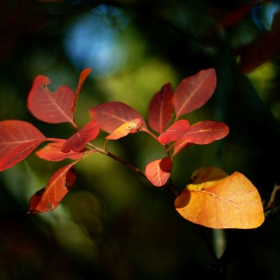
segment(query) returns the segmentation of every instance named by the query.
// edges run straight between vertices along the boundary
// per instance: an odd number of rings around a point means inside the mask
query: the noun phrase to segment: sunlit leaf
[[[229,129],[227,125],[226,124],[222,122],[208,121],[203,121],[195,124],[190,127],[182,137],[182,139],[190,143],[201,144],[208,144],[216,140],[222,139],[223,138],[229,133]]]
[[[95,139],[98,135],[100,130],[99,126],[95,120],[92,120],[89,122],[81,128],[78,132],[73,135],[66,141],[62,147],[62,152],[67,153],[71,151],[75,152],[79,152],[86,146],[88,142]]]
[[[67,153],[64,153],[61,151],[62,147],[66,141],[67,140],[63,140],[63,141],[52,142],[47,144],[46,146],[36,152],[36,154],[39,158],[44,159],[50,161],[59,161],[63,160],[67,158],[74,160],[76,160],[82,156],[84,151],[83,150],[80,152],[75,152],[71,151]]]
[[[106,102],[95,107],[91,108],[89,112],[92,119],[96,120],[102,130],[107,131],[105,132],[111,133],[123,124],[130,121],[134,119],[139,119],[142,121],[142,125],[141,130],[145,130],[146,126],[145,122],[141,115],[133,108],[121,102]]]
[[[168,144],[170,142],[175,141],[184,136],[185,134],[188,130],[190,126],[190,125],[189,121],[185,120],[179,120],[166,129],[167,130],[158,137],[158,142],[164,145]]]
[[[215,90],[216,84],[216,74],[215,69],[211,68],[206,70],[202,70],[196,74],[186,78],[180,83],[175,91],[174,96],[174,102],[177,120],[181,116],[190,112],[200,107],[206,103],[210,98]]]
[[[108,140],[116,140],[123,137],[127,136],[129,134],[135,133],[139,131],[140,130],[142,125],[142,121],[139,119],[136,119],[132,120],[122,124],[122,125],[115,130],[109,135],[105,138]]]
[[[48,77],[42,76],[38,76],[35,80],[31,89],[28,96],[28,100],[27,105],[30,112],[37,118],[42,121],[49,123],[57,123],[70,122],[75,128],[76,126],[73,120],[73,113],[72,109],[74,106],[74,102],[75,96],[73,91],[69,87],[63,86],[57,89],[57,91],[53,93],[50,92],[47,86],[51,83]]]
[[[170,174],[172,170],[172,161],[169,157],[165,157],[165,158],[153,161],[153,162],[148,163],[145,169],[145,173],[148,180],[155,186],[160,187],[164,185],[166,183],[170,176]]]
[[[52,211],[60,204],[62,200],[71,188],[76,180],[76,175],[72,167],[77,162],[74,162],[68,165],[61,168],[55,172],[45,187],[38,191],[31,197],[29,207],[29,213],[34,214]]]
[[[80,75],[79,81],[76,91],[74,101],[73,107],[71,109],[74,115],[75,112],[78,100],[83,84],[90,73],[91,72],[91,68],[86,68],[88,69],[83,70]]]
[[[169,83],[165,85],[164,85],[160,91],[154,95],[150,103],[148,113],[148,123],[151,128],[155,131],[159,133],[163,133],[164,129],[166,126],[170,121],[172,117],[173,109],[173,91],[172,87],[170,83]]]
[[[224,173],[218,173],[217,178],[223,177],[222,179],[214,180],[216,176],[210,175],[207,179],[206,172],[210,171],[206,169],[205,170],[199,171],[194,175],[197,178],[192,178],[191,181],[200,183],[194,184],[195,183],[189,184],[175,200],[175,208],[182,217],[194,223],[211,228],[238,228],[247,229],[259,227],[264,221],[264,215],[261,198],[257,190],[251,182],[242,174],[238,172],[234,172],[232,175],[224,177]],[[202,180],[199,176],[205,177]]]
[[[0,172],[11,167],[23,160],[29,155],[30,155],[35,148],[40,144],[46,140],[45,136],[35,127],[31,124],[27,122],[15,120],[6,120],[0,122]]]

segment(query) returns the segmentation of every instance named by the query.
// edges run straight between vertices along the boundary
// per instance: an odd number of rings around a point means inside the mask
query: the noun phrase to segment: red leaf
[[[254,6],[256,4],[254,0],[253,2],[246,4],[245,4],[241,6],[229,13],[225,15],[221,21],[220,22],[221,25],[226,28],[227,27],[231,26],[237,23],[245,17],[245,15],[249,13],[250,11]]]
[[[165,157],[165,158],[153,161],[153,162],[148,163],[145,169],[145,173],[148,180],[155,186],[160,187],[164,185],[166,183],[170,176],[170,174],[172,170],[172,161],[169,157]]]
[[[69,138],[64,144],[61,151],[65,153],[67,153],[71,151],[75,152],[79,152],[86,146],[88,142],[95,139],[98,135],[100,130],[99,126],[95,120],[93,120],[89,122],[82,128],[76,133]]]
[[[158,137],[158,142],[164,145],[168,144],[170,142],[175,141],[184,136],[188,129],[189,129],[190,125],[189,121],[185,120],[179,120],[173,124],[163,133]]]
[[[61,168],[55,172],[45,187],[38,191],[31,197],[29,207],[29,213],[34,214],[52,211],[57,207],[73,185],[77,176],[71,166],[78,162],[74,162],[70,164]]]
[[[74,115],[75,112],[77,103],[80,93],[82,87],[84,82],[90,73],[91,72],[91,68],[86,68],[88,69],[83,70],[80,75],[79,82],[77,87],[75,96],[74,100],[74,104],[72,108],[71,109]]]
[[[140,130],[142,125],[142,121],[139,119],[136,119],[132,120],[122,124],[122,125],[115,130],[109,135],[105,138],[108,140],[118,140],[118,139],[126,136],[129,134],[135,133],[139,131]]]
[[[203,121],[195,124],[190,127],[182,138],[184,140],[190,143],[201,144],[208,144],[216,140],[218,140],[224,138],[229,132],[228,126],[225,123],[221,122],[220,123],[213,121]]]
[[[177,154],[183,149],[193,144],[188,142],[188,141],[181,138],[177,140],[174,145],[174,149],[173,153],[172,158]]]
[[[45,136],[35,127],[31,124],[27,122],[14,120],[6,120],[0,122],[0,172],[11,167],[23,160],[40,144],[46,140]]]
[[[75,128],[76,126],[73,120],[73,113],[72,109],[74,106],[74,102],[75,96],[73,91],[69,87],[63,86],[57,89],[57,92],[51,93],[47,87],[50,83],[49,77],[42,76],[38,76],[35,80],[28,96],[28,100],[27,104],[28,108],[33,115],[40,120],[49,123],[57,123],[70,122]]]
[[[140,129],[146,130],[146,125],[144,120],[140,114],[136,110],[129,106],[123,103],[119,102],[106,102],[90,109],[90,115],[92,119],[96,120],[99,125],[101,129],[109,133],[111,133],[123,124],[130,121],[134,119],[140,119],[142,122],[142,128]]]
[[[164,85],[160,91],[154,95],[150,103],[148,113],[148,122],[150,127],[155,131],[159,133],[162,133],[167,124],[169,123],[172,117],[173,109],[173,91],[172,87],[170,83]]]
[[[62,140],[64,141],[59,141],[50,143],[41,149],[37,151],[36,150],[36,155],[40,158],[50,161],[59,161],[63,160],[67,158],[74,160],[78,159],[79,158],[82,156],[84,151],[78,152],[73,152],[71,151],[67,153],[64,153],[61,151],[62,147],[66,141],[67,140]]]
[[[216,74],[215,69],[211,68],[206,70],[202,70],[196,74],[192,76],[185,78],[178,86],[174,94],[174,102],[176,114],[176,120],[182,115],[186,114],[200,107],[206,103],[210,98],[215,90],[216,84]]]

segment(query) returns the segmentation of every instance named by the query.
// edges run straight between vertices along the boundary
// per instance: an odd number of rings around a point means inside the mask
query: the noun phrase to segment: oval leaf
[[[98,135],[100,130],[99,126],[95,120],[92,120],[81,128],[78,132],[73,135],[66,141],[62,147],[62,152],[67,153],[71,151],[75,152],[79,152],[86,146],[88,142],[95,139]]]
[[[78,162],[74,162],[56,171],[51,178],[48,183],[45,187],[38,191],[31,197],[29,205],[29,213],[34,214],[52,211],[59,205],[64,197],[68,192],[73,185],[76,179],[76,175],[73,169],[72,170],[73,165]]]
[[[74,160],[76,160],[82,156],[84,151],[83,149],[81,152],[73,152],[71,151],[67,153],[64,153],[60,150],[62,150],[62,147],[66,141],[67,140],[62,140],[64,141],[60,141],[49,143],[44,147],[36,152],[36,154],[39,158],[44,159],[50,161],[59,161],[63,160],[67,158]]]
[[[14,120],[6,120],[0,122],[0,172],[11,167],[23,160],[29,155],[30,155],[35,148],[40,144],[46,140],[45,136],[35,127],[31,124],[27,122]]]
[[[186,140],[184,140],[181,138],[177,140],[174,145],[174,149],[173,153],[172,158],[177,154],[183,149],[193,144],[191,143],[190,143]]]
[[[219,229],[224,228],[234,228],[247,229],[259,227],[264,221],[264,216],[261,198],[257,190],[251,182],[242,174],[238,172],[233,173],[233,174],[222,179],[195,184],[188,185],[176,199],[175,202],[175,208],[182,217],[192,222],[206,227]]]
[[[175,91],[174,96],[174,102],[177,120],[181,116],[190,112],[200,107],[206,103],[210,98],[215,90],[216,84],[216,74],[215,69],[211,68],[206,70],[202,70],[196,74],[192,76],[186,78],[180,83]]]
[[[184,136],[188,129],[189,129],[190,125],[189,121],[185,120],[179,120],[173,124],[163,133],[158,137],[158,142],[164,145],[166,145],[170,142],[175,141]]]
[[[173,91],[172,87],[170,83],[169,83],[165,85],[164,85],[159,92],[154,95],[150,103],[148,113],[148,123],[151,128],[155,131],[159,133],[163,133],[164,129],[166,126],[170,121],[172,117],[173,109]]]
[[[153,162],[148,163],[145,169],[145,173],[148,180],[155,186],[160,187],[164,185],[166,183],[170,176],[170,174],[172,170],[172,161],[169,157],[165,157],[165,158],[153,161]]]
[[[118,139],[126,136],[129,134],[135,133],[139,131],[140,130],[142,125],[142,121],[140,119],[136,119],[127,122],[123,124],[106,137],[107,140],[118,140]]]
[[[92,119],[96,120],[99,125],[101,129],[109,133],[111,133],[123,124],[130,121],[134,119],[140,119],[142,122],[142,129],[145,130],[146,126],[145,122],[141,115],[133,108],[121,102],[106,102],[90,109],[89,112]]]
[[[184,140],[190,143],[201,144],[207,144],[211,143],[216,140],[222,139],[223,138],[229,133],[229,129],[227,125],[226,124],[222,122],[208,121],[203,121],[195,124],[190,127],[182,138]]]
[[[51,83],[48,77],[42,76],[38,76],[35,80],[32,87],[30,92],[29,92],[27,105],[30,112],[37,118],[42,121],[49,123],[57,123],[70,122],[75,128],[76,126],[73,120],[73,113],[72,109],[74,106],[74,102],[75,96],[73,91],[69,87],[63,86],[57,89],[57,91],[53,93],[50,92],[47,86]]]

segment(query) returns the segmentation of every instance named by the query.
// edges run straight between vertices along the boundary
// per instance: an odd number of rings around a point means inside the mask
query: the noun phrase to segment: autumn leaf
[[[100,130],[99,126],[95,120],[92,120],[82,127],[78,132],[73,135],[66,141],[62,147],[62,152],[67,153],[71,151],[75,152],[79,152],[86,146],[88,142],[95,139],[98,135]]]
[[[78,100],[83,84],[90,73],[91,72],[91,68],[86,68],[88,69],[83,70],[80,75],[79,81],[76,91],[74,101],[73,107],[71,109],[74,115],[75,112]]]
[[[168,83],[163,86],[159,92],[155,94],[151,100],[148,111],[148,123],[151,128],[155,131],[159,133],[163,133],[164,129],[166,126],[170,121],[172,117],[173,111],[173,91],[172,87],[170,83]]]
[[[77,126],[73,121],[73,112],[74,102],[75,96],[73,91],[69,87],[63,86],[57,89],[57,91],[53,93],[50,92],[47,86],[50,84],[49,78],[45,76],[38,76],[35,80],[31,89],[28,96],[27,106],[30,112],[37,118],[42,121],[53,124],[67,122],[71,123],[75,127]]]
[[[6,120],[0,122],[0,172],[11,167],[23,160],[29,155],[31,154],[33,150],[37,148],[40,144],[46,140],[45,136],[35,127],[31,124],[27,122],[23,121],[13,120]]]
[[[44,159],[50,161],[59,161],[63,160],[67,158],[74,160],[76,160],[82,156],[84,152],[84,150],[83,150],[79,152],[75,152],[71,151],[67,153],[64,153],[61,151],[62,147],[66,141],[67,140],[63,140],[63,141],[52,142],[47,144],[46,146],[39,150],[35,153],[39,158]]]
[[[205,169],[197,171],[191,181],[199,183],[189,184],[175,200],[175,208],[182,217],[194,223],[211,228],[234,228],[247,229],[259,227],[264,221],[264,216],[261,198],[257,190],[254,186],[243,174],[236,172],[229,176],[215,170],[217,178],[222,178],[216,180],[215,176],[211,175],[207,176],[206,174],[210,169]]]
[[[229,133],[229,129],[227,125],[226,124],[222,122],[208,121],[201,121],[191,126],[182,137],[182,139],[190,143],[198,144],[202,145],[203,144],[207,144],[211,143],[216,140],[222,139],[223,138]]]
[[[151,162],[146,166],[145,171],[146,176],[149,181],[155,186],[160,187],[164,185],[166,183],[170,176],[170,174],[172,170],[172,160],[168,157],[164,157],[166,158],[156,160]]]
[[[34,214],[52,211],[57,207],[73,185],[76,179],[76,175],[73,169],[72,166],[78,162],[74,162],[68,165],[61,168],[55,172],[45,187],[38,191],[31,197],[29,205],[29,213]]]
[[[200,107],[206,103],[210,98],[214,92],[216,85],[216,74],[215,69],[211,68],[206,70],[202,70],[196,74],[186,78],[180,83],[175,91],[174,96],[174,103],[176,115],[176,119],[183,115],[188,113]]]
[[[185,120],[179,120],[166,129],[167,130],[158,137],[158,142],[164,145],[166,145],[170,142],[175,141],[184,136],[185,134],[188,130],[190,126],[190,125],[189,121]]]
[[[118,139],[126,136],[129,134],[135,133],[139,131],[140,130],[142,125],[142,121],[139,119],[136,119],[132,120],[122,124],[122,125],[115,130],[109,135],[105,138],[108,140],[118,140]]]
[[[145,130],[146,126],[145,122],[141,115],[133,108],[121,102],[106,102],[90,109],[90,114],[91,118],[95,120],[99,125],[101,129],[109,133],[111,133],[118,128],[123,124],[128,122],[134,119],[139,119],[142,123],[141,129]]]
[[[174,144],[173,148],[174,148],[172,156],[172,158],[181,151],[181,150],[186,148],[190,146],[191,145],[193,144],[189,142],[188,141],[181,138],[177,140]]]

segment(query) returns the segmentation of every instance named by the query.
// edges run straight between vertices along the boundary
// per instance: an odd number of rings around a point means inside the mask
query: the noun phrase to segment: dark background
[[[69,124],[49,125],[36,120],[26,109],[26,98],[36,75],[47,75],[51,80],[50,90],[55,91],[61,84],[76,89],[80,72],[85,68],[92,67],[92,72],[84,84],[77,108],[77,122],[80,127],[89,120],[88,109],[104,101],[122,101],[133,107],[145,117],[150,99],[165,83],[171,82],[174,88],[182,79],[203,69],[213,67],[217,70],[218,83],[215,94],[206,105],[186,117],[192,122],[207,119],[226,122],[230,129],[230,134],[226,139],[204,146],[193,146],[176,157],[174,164],[174,186],[179,192],[186,185],[193,171],[199,167],[213,165],[221,167],[228,173],[240,171],[254,183],[264,200],[268,200],[274,184],[280,181],[279,162],[279,124],[280,116],[278,39],[272,41],[269,48],[262,36],[270,34],[273,15],[280,7],[277,0],[246,9],[248,1],[208,1],[204,0],[142,1],[52,0],[0,1],[0,120],[19,119],[31,122],[48,137],[69,137],[73,132]],[[101,155],[94,155],[77,165],[77,182],[59,207],[51,213],[27,215],[30,196],[45,185],[53,172],[66,163],[45,162],[31,155],[27,160],[0,174],[0,279],[146,279],[190,279],[202,277],[209,279],[252,279],[257,276],[264,279],[280,279],[279,219],[275,218],[254,231],[233,230],[221,231],[199,228],[180,217],[173,208],[174,197],[165,190],[156,188],[127,168]],[[148,162],[161,156],[163,152],[148,135],[139,133],[109,144],[109,150],[142,169]],[[220,269],[214,266],[216,261],[205,244],[203,234],[219,257],[228,243],[229,248]],[[243,57],[243,65],[237,63],[241,61],[236,49],[255,40],[262,42],[251,46]],[[251,67],[257,60],[249,55],[256,52],[258,57],[264,57],[263,62]],[[101,136],[95,143],[104,145]]]

